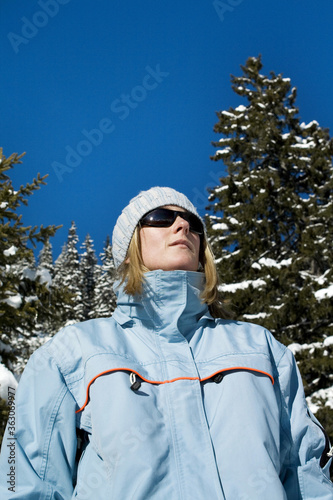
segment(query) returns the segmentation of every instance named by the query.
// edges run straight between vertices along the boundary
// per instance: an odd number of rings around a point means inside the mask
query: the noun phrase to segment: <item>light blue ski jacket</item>
[[[146,274],[145,292],[142,297],[130,297],[120,289],[118,293],[118,306],[111,318],[94,320],[66,327],[32,356],[20,381],[16,397],[14,437],[8,425],[2,448],[0,496],[2,500],[62,500],[74,498],[81,500],[259,500],[333,499],[333,489],[329,477],[329,444],[321,427],[307,409],[300,376],[292,353],[263,328],[252,324],[212,318],[199,296],[203,286],[203,273],[180,271],[154,271]],[[84,431],[83,451],[76,469],[77,441],[76,427]]]

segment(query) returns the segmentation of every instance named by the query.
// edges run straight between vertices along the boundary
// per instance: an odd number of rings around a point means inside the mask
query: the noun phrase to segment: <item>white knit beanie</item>
[[[172,205],[181,207],[197,216],[202,221],[195,207],[185,195],[171,188],[165,187],[153,187],[146,191],[142,191],[135,197],[131,201],[123,210],[117,221],[113,231],[112,242],[112,251],[116,269],[124,261],[134,231],[138,223],[145,214],[156,208],[167,205]]]

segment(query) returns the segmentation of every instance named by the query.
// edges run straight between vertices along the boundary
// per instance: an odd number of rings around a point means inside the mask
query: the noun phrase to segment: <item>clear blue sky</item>
[[[302,121],[317,120],[322,127],[333,129],[332,89],[333,85],[332,52],[333,1],[325,0],[317,3],[312,0],[268,2],[263,0],[220,0],[220,8],[215,1],[97,0],[0,0],[1,69],[1,145],[6,156],[14,152],[26,152],[23,165],[15,168],[12,175],[15,187],[30,180],[38,173],[49,174],[47,185],[31,197],[27,208],[22,209],[24,224],[29,225],[64,224],[53,240],[54,257],[58,256],[61,246],[66,241],[71,219],[77,223],[80,244],[88,232],[93,239],[97,253],[101,251],[107,234],[111,235],[114,224],[121,210],[138,191],[156,185],[170,186],[183,192],[198,206],[200,213],[204,215],[207,198],[205,187],[217,185],[224,166],[209,159],[214,152],[211,141],[219,139],[212,129],[217,120],[216,111],[247,103],[231,91],[230,74],[241,75],[240,66],[251,56],[262,54],[263,73],[283,73],[298,89],[297,103]]]

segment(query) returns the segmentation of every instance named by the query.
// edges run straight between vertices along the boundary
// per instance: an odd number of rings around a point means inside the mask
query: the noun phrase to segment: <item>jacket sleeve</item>
[[[45,500],[65,500],[70,499],[73,493],[73,480],[77,439],[76,434],[76,420],[75,415],[76,405],[55,362],[42,347],[32,355],[22,375],[10,413],[11,418],[8,422],[2,445],[0,460],[0,496],[2,500],[30,500],[34,499]]]
[[[282,418],[281,452],[282,470],[281,476],[288,499],[293,500],[299,499],[306,500],[314,499],[325,500],[333,500],[333,486],[330,480],[330,467],[332,459],[328,455],[330,445],[327,435],[316,419],[308,409],[305,398],[302,380],[294,356],[287,348],[278,367],[279,373],[279,381],[281,394]]]

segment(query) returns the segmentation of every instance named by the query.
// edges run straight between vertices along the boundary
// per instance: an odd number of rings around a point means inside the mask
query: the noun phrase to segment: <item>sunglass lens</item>
[[[199,234],[203,234],[203,225],[201,221],[193,214],[189,214],[188,221],[190,225],[190,230]]]
[[[143,217],[141,221],[141,225],[148,225],[156,227],[167,227],[172,225],[175,219],[174,212],[170,210],[164,209],[155,209]]]
[[[203,234],[203,226],[199,218],[197,217],[193,214],[189,212],[182,212],[178,214],[189,223],[190,227],[190,231],[194,232],[200,235]]]
[[[172,225],[178,216],[182,217],[185,220],[189,223],[191,231],[202,235],[204,231],[202,223],[198,217],[193,214],[189,212],[176,211],[169,209],[158,208],[158,209],[153,210],[144,216],[141,220],[141,224],[156,227],[168,227]]]

